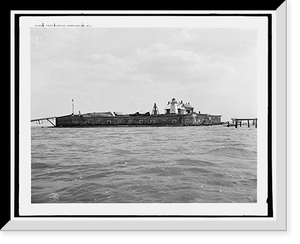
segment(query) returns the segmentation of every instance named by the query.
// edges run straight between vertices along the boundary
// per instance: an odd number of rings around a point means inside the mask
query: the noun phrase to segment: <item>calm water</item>
[[[32,139],[31,151],[32,157],[32,203],[45,203],[54,202],[53,198],[49,198],[49,194],[55,193],[60,196],[56,202],[63,203],[193,203],[257,202],[257,128],[244,126],[239,128],[218,126],[210,126],[208,127],[133,127],[95,128],[48,128],[32,127],[31,131]]]

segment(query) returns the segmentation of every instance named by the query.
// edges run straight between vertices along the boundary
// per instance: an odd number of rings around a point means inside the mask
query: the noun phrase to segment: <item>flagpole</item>
[[[74,116],[74,99],[72,99],[72,113]]]

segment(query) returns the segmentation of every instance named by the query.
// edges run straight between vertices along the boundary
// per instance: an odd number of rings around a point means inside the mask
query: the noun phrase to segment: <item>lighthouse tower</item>
[[[178,114],[177,106],[177,102],[175,98],[173,98],[171,102],[170,109],[170,114]]]

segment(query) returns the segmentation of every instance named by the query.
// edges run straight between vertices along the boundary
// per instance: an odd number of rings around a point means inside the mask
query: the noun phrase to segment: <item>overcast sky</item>
[[[155,101],[161,114],[168,101],[174,97],[179,100],[191,103],[197,112],[222,115],[223,122],[233,117],[257,117],[257,29],[211,28],[191,28],[187,29],[179,28],[31,28],[31,118],[37,118],[70,114],[72,110],[71,100],[75,100],[75,113],[83,113],[101,111],[111,111],[129,113],[150,111]]]

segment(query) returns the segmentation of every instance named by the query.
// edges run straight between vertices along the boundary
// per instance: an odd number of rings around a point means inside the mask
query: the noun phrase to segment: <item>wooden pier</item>
[[[257,128],[257,120],[259,119],[255,118],[231,118],[232,122],[232,124],[228,123],[230,122],[228,121],[227,127],[231,126],[235,126],[235,128],[238,128],[238,124],[241,128],[242,124],[242,122],[245,121],[247,121],[247,126],[250,127],[250,121],[252,121],[252,125],[256,127],[254,128]]]

